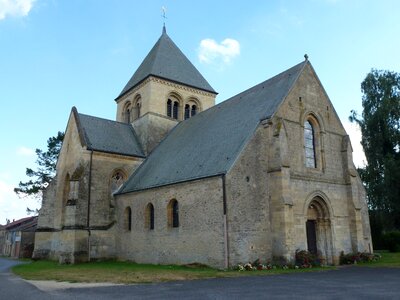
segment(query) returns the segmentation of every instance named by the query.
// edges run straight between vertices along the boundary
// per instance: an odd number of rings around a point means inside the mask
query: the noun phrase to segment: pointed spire
[[[162,34],[166,34],[167,33],[166,30],[165,22],[163,26]]]
[[[161,37],[159,39],[150,51],[133,75],[121,92],[117,99],[121,97],[148,77],[153,76],[168,80],[188,86],[216,94],[215,90],[210,85],[206,80],[175,44],[166,33],[166,29],[164,24]]]

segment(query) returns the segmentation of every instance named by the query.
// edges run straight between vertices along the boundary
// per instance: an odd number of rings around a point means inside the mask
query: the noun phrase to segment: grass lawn
[[[85,263],[73,265],[61,265],[56,262],[50,261],[32,261],[27,263],[13,267],[13,272],[25,279],[32,280],[51,280],[69,282],[104,282],[128,284],[133,283],[143,283],[186,280],[224,277],[253,276],[316,271],[323,271],[335,269],[335,267],[326,267],[306,269],[286,269],[278,268],[270,270],[256,271],[241,271],[231,270],[225,271],[196,265],[188,266],[139,264],[128,262],[109,261]],[[358,266],[363,267],[400,267],[400,252],[396,253],[392,253],[383,251],[377,251],[383,257],[376,262],[366,263],[359,263]]]
[[[378,253],[382,256],[381,259],[375,262],[371,263],[359,263],[360,266],[377,267],[400,267],[400,252],[395,252],[395,253],[384,251],[376,251],[376,253]]]
[[[318,271],[334,269],[334,267],[329,267],[306,269],[278,269],[259,271],[244,271],[240,272],[231,270],[227,271],[219,270],[207,267],[197,266],[156,265],[143,264],[139,264],[128,262],[122,262],[110,261],[85,263],[73,265],[59,265],[58,263],[50,261],[34,261],[34,262],[23,264],[13,267],[13,272],[25,279],[32,280],[50,280],[70,282],[105,282],[129,284],[132,283],[143,283],[199,279],[224,277],[250,276],[280,274],[286,273]]]

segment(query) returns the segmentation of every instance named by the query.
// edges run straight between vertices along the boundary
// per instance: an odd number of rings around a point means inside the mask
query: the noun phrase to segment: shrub
[[[344,254],[343,250],[340,255],[340,263],[341,265],[346,264],[355,264],[361,262],[370,262],[375,261],[381,258],[380,254],[376,254],[365,252],[360,253],[362,252]]]
[[[297,265],[303,268],[306,268],[314,266],[320,266],[321,264],[319,259],[317,255],[311,253],[311,252],[304,250],[298,250],[300,249],[296,250],[295,255],[296,265]]]
[[[384,247],[391,252],[400,252],[400,231],[391,231],[384,234],[383,234],[382,238],[382,242]]]

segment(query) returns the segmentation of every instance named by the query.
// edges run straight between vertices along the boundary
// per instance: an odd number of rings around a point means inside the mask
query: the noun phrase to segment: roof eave
[[[227,174],[227,172],[220,172],[222,173],[212,174],[214,175],[201,176],[194,178],[186,179],[184,180],[171,182],[158,185],[155,185],[144,188],[135,189],[127,191],[118,192],[113,195],[120,195],[132,193],[137,192],[154,189],[155,188],[159,188],[167,186],[189,182],[210,178],[217,177],[219,177]]]
[[[146,157],[145,155],[139,154],[131,154],[120,152],[112,151],[108,151],[100,149],[98,149],[94,147],[87,147],[87,150],[92,151],[94,151],[102,153],[112,154],[125,156],[141,158],[145,159]]]
[[[142,83],[147,79],[150,77],[154,77],[159,78],[163,80],[165,80],[178,84],[188,87],[196,89],[210,93],[216,95],[219,93],[214,90],[210,90],[202,88],[177,81],[164,77],[158,75],[150,74],[149,74],[133,86],[127,90],[123,93],[122,93],[116,98],[113,100],[116,102],[131,91]]]

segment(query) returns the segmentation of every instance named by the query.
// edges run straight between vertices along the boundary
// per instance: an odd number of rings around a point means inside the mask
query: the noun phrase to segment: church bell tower
[[[117,105],[117,113],[116,120],[120,122],[131,123],[141,142],[144,152],[148,155],[178,122],[185,120],[207,109],[215,104],[215,98],[217,94],[206,80],[169,37],[164,26],[161,36],[116,99]]]

